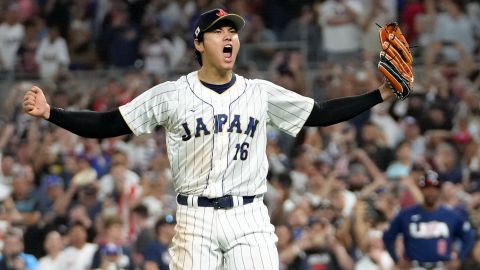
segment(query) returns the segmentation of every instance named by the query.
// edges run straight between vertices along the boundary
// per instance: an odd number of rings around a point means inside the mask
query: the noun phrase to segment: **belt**
[[[208,207],[212,207],[215,209],[226,209],[231,208],[235,206],[245,205],[253,202],[256,197],[262,197],[260,196],[236,196],[226,195],[222,197],[214,198],[203,197],[195,196],[190,196],[179,194],[177,196],[177,202],[182,205],[191,206]]]
[[[412,264],[416,267],[420,267],[426,269],[440,269],[445,266],[445,263],[443,261],[433,262],[427,262],[413,261]]]

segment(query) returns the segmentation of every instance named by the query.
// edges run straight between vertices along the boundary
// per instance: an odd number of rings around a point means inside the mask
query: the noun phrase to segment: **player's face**
[[[204,34],[204,40],[197,48],[202,54],[203,67],[213,67],[217,69],[232,70],[240,47],[239,37],[236,29],[230,23],[226,22],[224,23],[220,23]]]
[[[439,188],[435,187],[427,186],[429,187],[422,188],[422,193],[424,197],[424,202],[426,206],[431,207],[435,206],[435,205],[438,200],[440,196],[441,192]]]

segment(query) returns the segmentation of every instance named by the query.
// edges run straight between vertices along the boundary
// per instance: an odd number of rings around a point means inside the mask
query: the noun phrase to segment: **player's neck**
[[[440,204],[436,203],[432,205],[428,205],[424,203],[422,206],[424,209],[425,210],[429,212],[435,211],[438,207],[439,205]]]
[[[220,70],[213,68],[208,68],[204,66],[202,68],[198,70],[198,79],[202,81],[211,84],[217,84],[215,85],[225,84],[231,81],[233,72],[232,70]]]

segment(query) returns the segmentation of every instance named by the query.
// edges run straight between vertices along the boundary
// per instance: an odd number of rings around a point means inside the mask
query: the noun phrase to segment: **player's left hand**
[[[457,270],[459,269],[461,265],[461,261],[457,258],[450,260],[446,265],[446,270]]]
[[[382,51],[380,53],[380,60],[378,64],[378,69],[383,76],[387,79],[389,86],[394,94],[400,99],[403,100],[411,93],[413,85],[414,77],[412,69],[413,58],[408,44],[397,23],[389,23],[379,29],[379,34]]]

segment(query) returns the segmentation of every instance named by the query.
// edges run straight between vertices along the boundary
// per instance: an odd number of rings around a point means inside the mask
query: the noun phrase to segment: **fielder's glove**
[[[379,34],[382,50],[380,53],[380,60],[378,64],[378,69],[386,78],[392,91],[400,100],[404,99],[411,93],[414,79],[414,76],[412,72],[412,63],[413,59],[411,53],[408,43],[402,33],[397,23],[389,23],[379,29]]]

